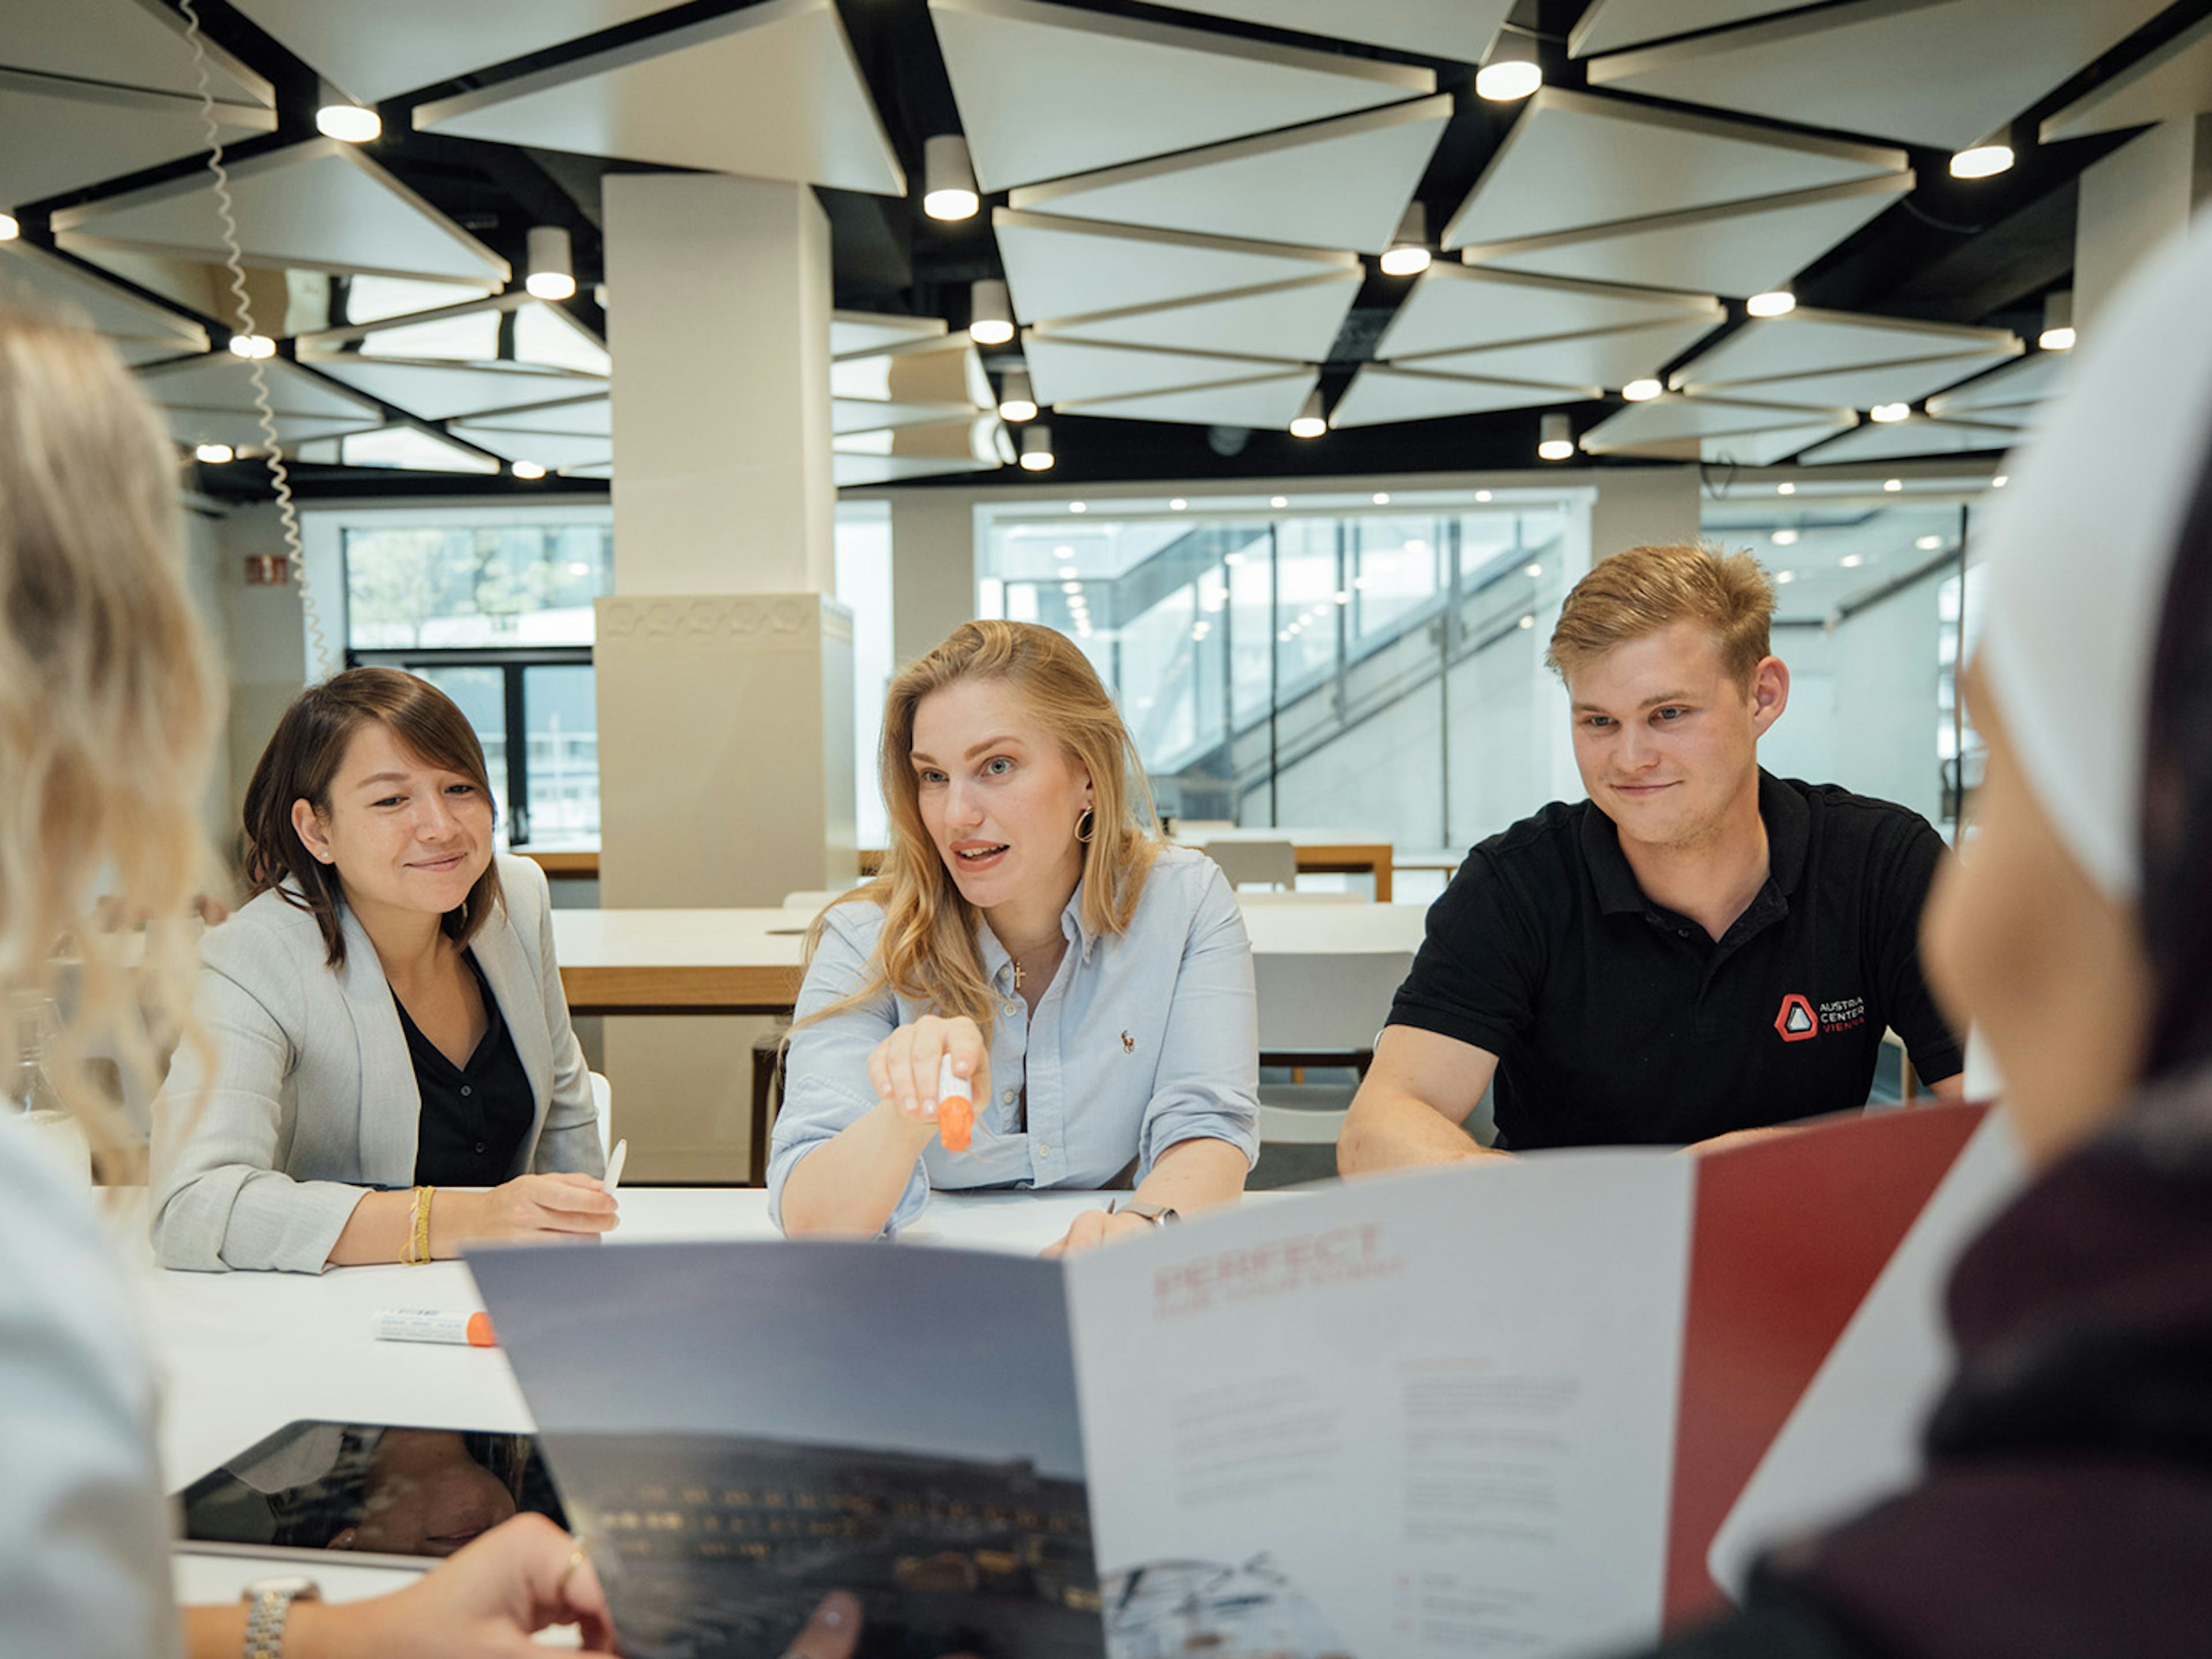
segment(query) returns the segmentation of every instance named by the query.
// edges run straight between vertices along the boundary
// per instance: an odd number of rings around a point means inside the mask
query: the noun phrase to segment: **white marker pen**
[[[427,1309],[395,1309],[380,1311],[373,1317],[373,1334],[376,1340],[465,1345],[477,1347],[497,1346],[489,1315],[482,1311],[466,1313]]]

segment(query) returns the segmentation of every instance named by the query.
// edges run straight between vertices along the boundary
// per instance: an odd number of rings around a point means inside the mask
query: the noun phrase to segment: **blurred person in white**
[[[2038,1175],[1957,1261],[1944,1303],[1956,1368],[1924,1430],[1922,1476],[1895,1498],[1814,1535],[1778,1542],[1756,1571],[1742,1611],[1664,1649],[1666,1659],[2198,1659],[2212,1648],[2212,1586],[2202,1567],[2212,1535],[2212,222],[2207,222],[2108,307],[2031,441],[1988,528],[1989,620],[1966,686],[1988,754],[1970,845],[1939,879],[1922,927],[1929,981],[1956,1023],[1978,1026],[2007,1084],[2003,1104]]]
[[[173,453],[154,414],[112,353],[88,334],[0,311],[0,993],[48,986],[64,952],[76,980],[65,1039],[46,1058],[58,1091],[102,1145],[112,1113],[83,1065],[95,1042],[146,1082],[164,1041],[204,1044],[189,1012],[196,961],[185,922],[210,868],[196,814],[222,702],[183,584]],[[179,1610],[172,1600],[162,1489],[153,1449],[153,1379],[121,1266],[94,1207],[20,1121],[0,1124],[0,1652],[45,1656],[228,1656],[246,1651],[248,1606]],[[598,1580],[569,1538],[542,1516],[526,1516],[495,1528],[408,1589],[373,1601],[328,1607],[307,1601],[261,1610],[289,1659],[364,1655],[473,1656],[527,1652],[527,1632],[551,1624],[580,1622],[587,1650],[606,1651],[611,1640]],[[143,956],[125,981],[119,937],[93,924],[97,893],[121,916],[143,917]]]

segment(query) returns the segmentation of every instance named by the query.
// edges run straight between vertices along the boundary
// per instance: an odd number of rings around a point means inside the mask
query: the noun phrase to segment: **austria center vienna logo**
[[[1784,1042],[1794,1042],[1812,1038],[1818,1034],[1819,1022],[1812,1004],[1806,995],[1790,993],[1784,998],[1774,1023],[1776,1030]]]

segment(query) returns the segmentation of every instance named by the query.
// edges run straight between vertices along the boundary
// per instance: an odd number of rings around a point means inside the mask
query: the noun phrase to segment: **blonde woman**
[[[1212,861],[1152,836],[1138,817],[1143,781],[1133,741],[1088,660],[1064,635],[1037,625],[970,622],[896,678],[887,699],[880,771],[893,842],[879,878],[820,919],[799,1000],[769,1174],[772,1206],[786,1231],[872,1235],[913,1221],[932,1188],[1135,1187],[1133,1196],[1081,1217],[1054,1251],[1091,1247],[1237,1198],[1256,1154],[1256,1018],[1249,945],[1233,893]],[[944,1145],[935,1112],[945,1058],[975,1104],[973,1138],[964,1152]]]
[[[48,1061],[62,1095],[97,1132],[107,1117],[75,1058],[95,1041],[149,1082],[161,1036],[204,1049],[188,1012],[197,965],[185,922],[208,870],[196,814],[221,705],[181,577],[173,453],[153,413],[110,350],[89,336],[0,312],[0,994],[46,985],[61,942],[79,966],[68,1044]],[[95,1212],[57,1175],[24,1125],[0,1117],[0,1595],[9,1651],[58,1655],[231,1656],[245,1650],[246,1606],[179,1611],[172,1601],[162,1492],[152,1439],[153,1382],[120,1269]],[[604,1601],[588,1563],[571,1567],[572,1540],[539,1516],[498,1527],[408,1590],[369,1602],[270,1608],[288,1659],[382,1652],[435,1656],[520,1650],[529,1629],[581,1620],[589,1649],[608,1649]],[[92,921],[100,890],[116,915],[148,916],[143,960],[126,988],[112,942]]]

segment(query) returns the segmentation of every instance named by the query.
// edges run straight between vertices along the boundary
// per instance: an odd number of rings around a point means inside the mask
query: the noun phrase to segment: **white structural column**
[[[611,346],[617,366],[613,409],[616,591],[599,604],[596,659],[602,800],[601,902],[611,907],[745,907],[776,905],[785,892],[849,885],[854,879],[851,617],[835,603],[829,356],[831,276],[827,221],[807,186],[716,175],[610,175],[605,191]],[[614,1088],[616,1132],[632,1141],[629,1170],[644,1181],[732,1181],[744,1170],[753,1043],[763,1021],[674,1016],[607,1020],[605,1061]]]
[[[2172,117],[2145,131],[2081,174],[2073,310],[2076,325],[2086,329],[2143,258],[2185,228],[2212,193],[2212,115]]]

